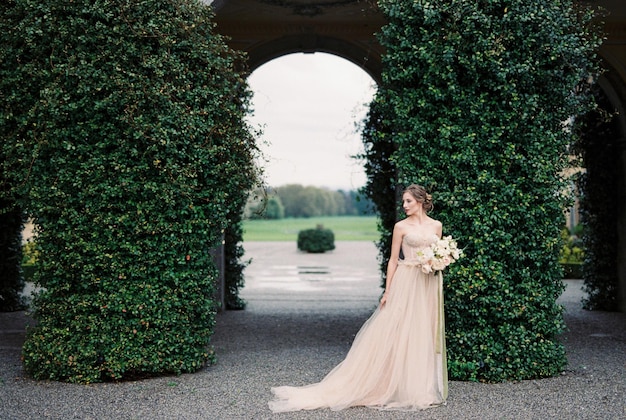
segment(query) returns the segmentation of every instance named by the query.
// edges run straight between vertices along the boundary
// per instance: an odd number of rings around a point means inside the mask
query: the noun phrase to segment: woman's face
[[[417,201],[413,195],[407,192],[403,194],[402,201],[402,206],[406,215],[409,216],[416,213],[416,212],[421,211],[422,207],[422,203]]]

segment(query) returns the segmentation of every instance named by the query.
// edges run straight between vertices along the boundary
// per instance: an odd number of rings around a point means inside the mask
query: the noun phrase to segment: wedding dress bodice
[[[439,238],[436,234],[428,235],[416,234],[412,233],[404,235],[402,242],[402,251],[404,259],[407,262],[416,259],[417,251],[422,248],[427,247],[436,242]]]

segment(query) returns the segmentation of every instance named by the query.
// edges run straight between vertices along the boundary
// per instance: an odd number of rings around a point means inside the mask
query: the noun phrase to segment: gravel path
[[[336,251],[320,255],[298,253],[292,243],[246,243],[247,256],[254,259],[246,271],[246,287],[241,295],[249,302],[246,311],[229,311],[218,314],[216,333],[212,341],[218,356],[218,363],[193,374],[130,382],[98,384],[85,386],[47,381],[35,381],[25,376],[20,363],[20,347],[24,337],[24,326],[31,321],[24,312],[0,313],[0,419],[319,419],[616,419],[626,419],[626,314],[583,311],[580,306],[582,282],[578,280],[566,280],[567,289],[560,301],[566,308],[565,320],[570,330],[563,337],[570,363],[563,374],[555,378],[495,384],[485,384],[451,381],[448,405],[415,413],[387,412],[364,408],[354,408],[338,412],[320,410],[273,415],[267,408],[271,385],[304,384],[318,381],[345,356],[354,335],[375,306],[379,292],[375,245],[365,242],[338,242]]]

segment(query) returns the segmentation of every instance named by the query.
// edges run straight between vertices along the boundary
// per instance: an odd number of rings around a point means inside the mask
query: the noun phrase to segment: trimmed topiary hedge
[[[319,225],[317,228],[303,230],[298,233],[297,246],[299,250],[311,253],[321,253],[335,249],[334,238],[334,234],[331,229],[326,229]]]
[[[255,143],[243,120],[251,97],[239,68],[239,59],[214,32],[213,12],[198,1],[186,0],[140,2],[128,0],[58,2],[54,0],[9,0],[1,6],[0,90],[3,94],[0,123],[4,167],[14,181],[4,190],[19,198],[37,226],[36,241],[39,253],[35,280],[44,289],[34,300],[34,314],[39,324],[29,332],[23,351],[25,369],[35,377],[86,383],[168,373],[192,372],[215,359],[209,343],[214,327],[216,270],[209,250],[221,244],[223,231],[231,220],[229,213],[240,208],[241,199],[257,180],[254,163]]]
[[[432,192],[435,204],[435,217],[441,220],[447,233],[457,237],[466,257],[450,269],[445,280],[449,376],[459,380],[496,381],[544,377],[559,374],[567,362],[559,336],[564,328],[561,306],[555,302],[563,290],[562,271],[558,261],[561,248],[560,235],[564,209],[569,202],[563,173],[568,164],[568,148],[574,139],[564,123],[593,106],[585,82],[596,70],[594,54],[601,40],[590,28],[591,14],[570,1],[521,0],[409,2],[385,0],[378,3],[388,20],[381,32],[381,41],[386,50],[382,80],[375,102],[381,115],[370,114],[369,126],[375,130],[385,121],[379,134],[368,132],[368,142],[396,145],[389,159],[395,165],[399,186],[418,182]],[[387,201],[397,198],[383,185],[375,191],[388,194]]]

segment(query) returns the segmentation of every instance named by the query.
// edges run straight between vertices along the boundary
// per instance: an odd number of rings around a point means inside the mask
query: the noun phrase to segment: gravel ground
[[[82,385],[33,380],[25,376],[20,361],[20,347],[24,337],[24,326],[32,322],[24,312],[0,313],[0,419],[338,419],[626,419],[626,314],[583,311],[580,304],[582,283],[578,280],[566,280],[567,289],[560,301],[566,308],[565,318],[569,329],[563,336],[569,363],[562,375],[554,378],[493,384],[450,381],[448,405],[414,413],[381,411],[361,407],[335,412],[329,410],[276,414],[272,414],[267,407],[271,386],[291,384],[298,385],[318,381],[344,357],[356,332],[375,307],[379,292],[375,245],[365,242],[339,242],[335,251],[320,255],[303,254],[296,251],[291,243],[249,243],[244,246],[253,262],[246,271],[246,287],[241,295],[249,302],[246,311],[229,311],[218,314],[216,332],[212,340],[219,362],[196,373],[129,382]]]

